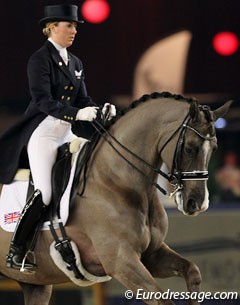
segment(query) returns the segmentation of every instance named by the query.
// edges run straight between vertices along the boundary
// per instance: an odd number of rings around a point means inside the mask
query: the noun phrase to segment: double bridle
[[[164,149],[169,142],[173,139],[175,135],[179,132],[179,137],[176,146],[174,154],[171,172],[168,176],[168,180],[173,187],[173,191],[169,195],[169,199],[179,190],[183,189],[183,185],[182,181],[191,180],[208,180],[208,171],[206,170],[181,171],[180,169],[183,147],[185,140],[185,136],[187,128],[188,129],[195,133],[198,136],[203,139],[208,141],[212,141],[216,136],[205,136],[200,133],[194,128],[189,125],[191,119],[189,113],[185,118],[182,123],[179,127],[171,136],[166,142],[163,146],[160,152],[160,155]],[[210,109],[206,106],[199,106],[204,112]]]
[[[91,123],[96,130],[103,138],[114,150],[117,154],[136,170],[140,173],[145,176],[149,183],[154,186],[165,195],[170,198],[179,190],[183,189],[183,185],[182,181],[189,180],[208,180],[208,171],[206,170],[180,171],[180,166],[182,155],[183,147],[185,139],[186,129],[190,130],[198,136],[203,139],[208,141],[212,141],[216,136],[205,136],[200,133],[195,129],[189,125],[191,118],[189,114],[184,118],[182,123],[174,132],[165,143],[159,152],[160,156],[162,152],[168,144],[176,135],[179,131],[179,137],[176,146],[172,166],[171,173],[167,174],[160,169],[154,167],[143,159],[130,150],[116,139],[98,120],[95,120]],[[141,170],[125,157],[114,145],[109,139],[110,138],[119,146],[125,151],[141,162],[146,166],[156,173],[160,175],[167,180],[173,186],[173,190],[170,194],[165,190],[157,183],[153,181]],[[199,108],[206,113],[209,113],[209,107],[200,105]]]

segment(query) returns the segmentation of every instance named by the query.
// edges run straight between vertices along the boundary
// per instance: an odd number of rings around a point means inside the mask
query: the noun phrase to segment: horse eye
[[[184,150],[187,155],[194,156],[197,152],[197,148],[191,147],[188,146],[187,148],[186,146]]]

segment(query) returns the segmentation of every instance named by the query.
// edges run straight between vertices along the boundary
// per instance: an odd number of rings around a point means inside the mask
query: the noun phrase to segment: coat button
[[[67,116],[65,114],[64,119],[67,119]]]
[[[68,88],[68,86],[64,86],[64,90],[67,90]]]
[[[61,96],[62,101],[65,97],[64,94],[63,96]]]
[[[70,101],[71,98],[69,97],[67,97],[67,101]]]
[[[71,85],[69,89],[72,91],[74,89],[73,85],[72,87]]]
[[[59,66],[62,66],[64,64],[61,62],[59,62]]]

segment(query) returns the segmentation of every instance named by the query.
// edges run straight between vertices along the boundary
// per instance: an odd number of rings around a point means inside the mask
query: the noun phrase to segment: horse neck
[[[137,108],[132,110],[127,113],[114,125],[112,130],[115,137],[125,146],[139,156],[151,164],[156,154],[158,136],[161,123],[161,119],[154,112],[151,106],[151,102],[147,102],[147,103],[139,105]]]
[[[115,138],[130,150],[150,164],[155,167],[161,164],[159,153],[158,155],[159,150],[169,136],[176,128],[176,126],[180,125],[189,106],[186,103],[173,100],[164,99],[160,101],[156,99],[140,104],[137,108],[133,109],[120,118],[112,127],[110,131]],[[122,150],[121,148],[120,151],[131,161],[147,174],[149,174],[149,170],[142,164],[138,162],[136,164],[136,159]],[[112,151],[112,156],[108,158],[108,164],[110,159],[114,159],[117,153]],[[126,161],[122,160],[123,164]]]

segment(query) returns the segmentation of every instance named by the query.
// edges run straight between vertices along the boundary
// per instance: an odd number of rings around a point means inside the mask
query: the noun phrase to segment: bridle
[[[167,145],[175,136],[179,131],[179,137],[177,141],[172,164],[171,174],[168,175],[168,180],[173,187],[173,191],[168,195],[170,199],[175,193],[183,188],[183,181],[190,180],[208,180],[208,170],[181,171],[180,167],[185,139],[186,129],[190,130],[198,136],[203,139],[208,141],[212,141],[216,136],[206,136],[200,133],[193,127],[189,126],[191,119],[189,113],[185,118],[182,123],[179,127],[164,144],[160,152],[160,155],[164,149]],[[204,111],[209,111],[209,108],[206,106],[199,106],[200,109]]]
[[[183,181],[188,180],[201,180],[205,181],[208,180],[208,170],[181,171],[180,169],[183,147],[184,146],[186,130],[190,130],[198,136],[203,139],[208,141],[212,141],[216,136],[206,136],[201,134],[194,128],[189,125],[191,118],[189,112],[181,124],[173,133],[165,143],[161,149],[159,153],[160,155],[165,148],[179,132],[179,138],[178,138],[174,154],[171,172],[170,174],[167,174],[160,169],[154,167],[136,154],[130,150],[115,138],[103,125],[99,120],[93,120],[92,125],[96,130],[103,138],[113,149],[117,154],[136,170],[145,177],[148,182],[155,187],[165,195],[170,198],[178,191],[183,189]],[[119,146],[125,151],[131,155],[153,171],[169,181],[173,188],[173,190],[170,194],[157,183],[153,181],[141,170],[125,157],[114,145],[114,143]],[[208,116],[209,116],[210,111],[208,106],[199,105],[198,107]],[[113,140],[113,143],[110,140],[110,137]]]

